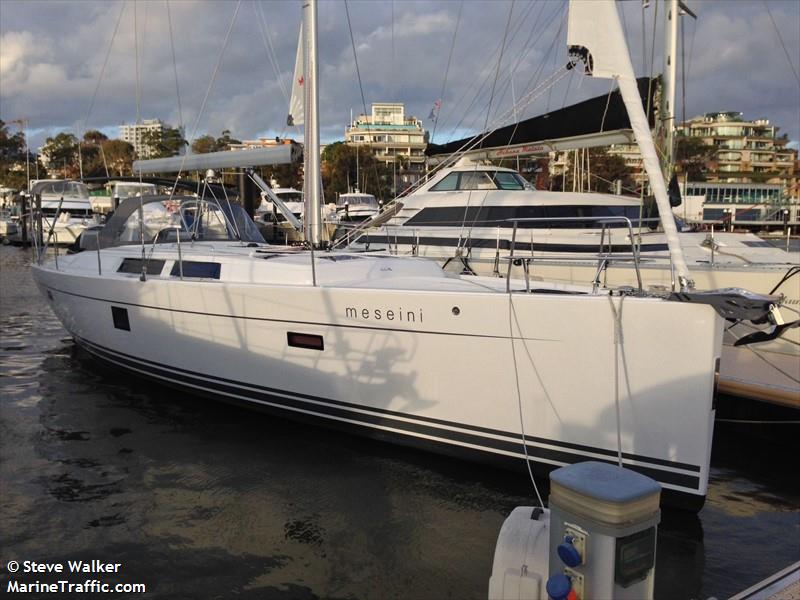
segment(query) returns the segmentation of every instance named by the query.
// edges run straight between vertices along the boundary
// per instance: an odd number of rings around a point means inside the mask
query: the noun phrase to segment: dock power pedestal
[[[590,461],[560,468],[550,474],[549,509],[517,507],[505,521],[498,538],[489,590],[489,600],[514,599],[589,600],[593,599],[644,600],[653,598],[657,525],[660,520],[659,500],[661,488],[657,482],[634,471],[605,463]]]

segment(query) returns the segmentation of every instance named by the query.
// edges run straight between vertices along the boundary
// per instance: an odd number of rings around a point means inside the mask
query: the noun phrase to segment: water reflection
[[[535,502],[525,472],[508,473],[281,420],[205,400],[142,381],[98,365],[68,339],[30,281],[24,251],[0,247],[1,270],[0,419],[0,516],[2,524],[0,556],[55,561],[97,557],[125,565],[117,580],[145,582],[152,597],[337,598],[485,598],[499,525],[515,506]],[[699,517],[665,509],[658,539],[657,598],[724,598],[798,559],[798,491],[785,466],[767,444],[751,447],[722,435],[715,450],[710,495]],[[1,572],[0,585],[5,586],[9,574]]]

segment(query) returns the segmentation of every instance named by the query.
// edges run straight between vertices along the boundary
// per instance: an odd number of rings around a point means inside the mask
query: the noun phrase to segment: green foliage
[[[26,189],[26,172],[25,139],[22,131],[11,134],[6,123],[0,120],[0,186],[10,187],[19,190]],[[32,163],[31,168],[35,168]]]
[[[705,181],[706,177],[708,162],[712,160],[715,153],[715,149],[712,145],[705,144],[702,138],[686,136],[679,136],[676,140],[676,148],[675,152],[676,160],[676,169],[679,173],[683,173],[690,181]]]
[[[78,140],[76,136],[70,133],[62,132],[53,137],[48,137],[42,150],[42,154],[47,157],[50,171],[66,178],[74,178],[79,177],[80,171],[78,160]]]
[[[212,152],[229,150],[232,144],[239,144],[241,141],[231,137],[231,132],[225,129],[219,139],[207,134],[197,138],[192,142],[191,149],[194,154],[203,154]]]
[[[109,175],[115,175],[124,176],[132,174],[132,165],[135,153],[134,148],[130,143],[116,139],[111,140],[106,140],[101,143],[101,159],[104,155],[105,161],[105,166],[108,166]]]
[[[89,130],[84,133],[83,140],[86,143],[96,145],[103,141],[108,140],[107,136],[101,132],[97,130]]]
[[[343,142],[336,142],[327,146],[322,153],[322,179],[327,201],[332,201],[337,194],[345,193],[356,187],[363,192],[372,194],[381,200],[392,196],[392,169],[376,159],[370,147],[359,147],[347,145]],[[358,159],[358,179],[356,165]]]
[[[183,136],[181,130],[177,128],[165,127],[160,133],[156,131],[148,131],[143,134],[142,139],[143,144],[149,146],[151,151],[150,158],[163,158],[178,155],[181,151],[188,143]]]

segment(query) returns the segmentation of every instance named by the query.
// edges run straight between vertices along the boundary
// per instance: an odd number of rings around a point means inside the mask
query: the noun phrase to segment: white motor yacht
[[[42,232],[42,242],[50,246],[64,246],[74,244],[79,237],[88,227],[98,224],[99,220],[92,208],[88,188],[84,183],[76,181],[51,179],[53,180],[35,180],[31,182],[30,194],[32,198],[41,196]],[[32,201],[32,208],[36,201]]]
[[[374,195],[356,191],[338,195],[336,203],[336,213],[340,222],[358,222],[373,218],[379,213],[380,206]]]

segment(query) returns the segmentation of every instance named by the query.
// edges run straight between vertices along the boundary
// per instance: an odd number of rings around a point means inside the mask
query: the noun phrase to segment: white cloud
[[[41,0],[37,2],[1,1],[0,9],[0,119],[28,117],[32,127],[48,133],[83,125],[122,3]],[[700,16],[696,25],[684,17],[687,46],[693,44],[686,94],[686,115],[719,110],[740,110],[748,116],[769,118],[796,140],[800,139],[798,86],[761,0],[692,3]],[[377,101],[405,101],[407,112],[425,119],[441,91],[460,3],[453,1],[387,2],[349,0],[349,8],[366,103]],[[299,2],[243,2],[226,52],[197,132],[217,134],[227,127],[239,138],[283,134],[287,107],[259,29],[262,14],[269,28],[284,85],[288,85],[293,66],[300,14]],[[89,128],[110,128],[136,119],[135,32],[139,39],[140,117],[157,117],[177,125],[179,118],[166,5],[160,2],[127,3],[89,122]],[[465,128],[483,126],[510,1],[465,1],[437,129],[437,141],[462,134]],[[507,110],[511,101],[510,74],[515,64],[514,94],[517,98],[565,62],[563,18],[564,6],[554,2],[516,3],[492,106],[495,113]],[[184,125],[191,134],[236,3],[225,1],[170,2]],[[363,109],[343,3],[323,1],[320,5],[321,98],[323,139],[341,138],[351,110]],[[531,106],[521,118],[608,91],[608,84],[570,75]],[[768,4],[797,69],[800,62],[800,3],[772,1]],[[642,57],[649,57],[650,40],[642,37],[640,2],[622,3],[635,65],[642,75]],[[651,34],[652,4],[646,15],[646,35]],[[662,29],[656,28],[659,45]]]

